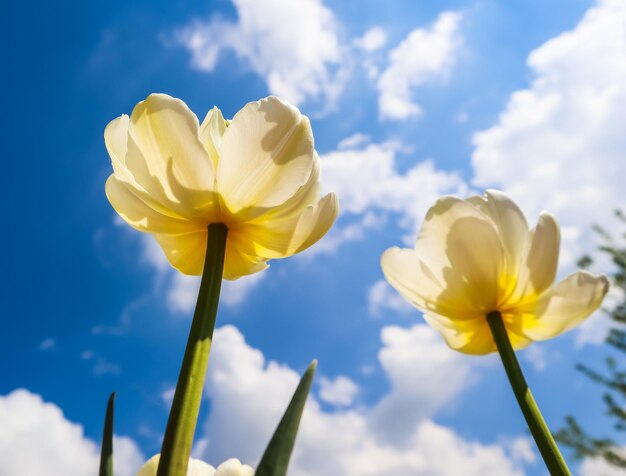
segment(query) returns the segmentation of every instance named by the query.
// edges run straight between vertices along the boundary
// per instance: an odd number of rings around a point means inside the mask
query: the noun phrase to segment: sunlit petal
[[[225,257],[224,271],[223,275],[224,279],[233,280],[237,279],[241,277],[253,274],[268,268],[267,260],[256,256],[252,256],[247,254],[242,251],[242,246],[235,240],[229,237],[226,248]]]
[[[187,275],[201,275],[204,267],[204,260],[206,252],[207,230],[203,230],[196,232],[179,235],[161,234],[154,234],[155,238],[165,254],[172,267]]]
[[[270,220],[278,220],[292,217],[300,213],[311,205],[315,204],[319,201],[321,188],[320,179],[320,160],[316,151],[313,156],[311,175],[305,184],[301,186],[295,194],[285,202],[280,205],[271,208],[265,213],[251,221],[257,223]]]
[[[130,117],[129,134],[125,164],[138,184],[162,203],[173,208],[179,213],[192,216],[204,213],[214,204],[214,180],[215,176],[212,163],[199,137],[199,126],[197,118],[182,101],[163,94],[152,94],[144,101],[137,104]]]
[[[609,285],[606,276],[596,276],[585,271],[580,271],[570,275],[541,297],[536,303],[523,306],[513,311],[518,313],[518,319],[523,333],[533,340],[543,340],[552,338],[575,327],[594,312],[601,304],[603,299],[608,291]]]
[[[560,245],[560,230],[558,224],[553,216],[545,212],[540,215],[537,226],[530,232],[519,271],[517,287],[509,299],[508,304],[535,300],[553,284],[557,270]]]
[[[488,323],[484,316],[472,320],[462,321],[449,319],[443,316],[428,314],[424,315],[425,320],[439,332],[444,338],[449,347],[460,352],[475,355],[484,355],[496,351],[496,347]],[[531,343],[531,340],[512,332],[509,332],[509,338],[514,349],[522,349]]]
[[[432,312],[453,318],[462,319],[474,319],[479,315],[466,299],[462,289],[451,289],[427,266],[414,249],[402,249],[395,247],[385,251],[381,258],[381,266],[386,279],[408,302],[423,312]],[[455,291],[461,292],[455,295]]]
[[[226,130],[228,124],[221,112],[217,107],[213,107],[207,114],[200,127],[200,138],[213,164],[213,168],[216,172],[219,159],[219,153],[222,137]]]
[[[294,195],[302,185],[306,183],[312,171],[314,144],[310,123],[296,108],[273,96],[247,105],[234,116],[222,139],[219,163],[217,173],[218,189],[230,211],[234,213],[250,207],[270,207],[282,204]]]
[[[507,298],[515,287],[528,236],[528,225],[524,215],[520,208],[512,199],[502,192],[495,190],[486,190],[484,197],[478,196],[468,198],[467,201],[479,207],[486,215],[490,217],[495,225],[501,240],[505,254],[505,266],[502,270],[500,281],[501,290],[500,302]]]
[[[107,197],[115,210],[127,223],[136,229],[143,232],[174,234],[188,233],[201,230],[205,227],[201,224],[195,223],[191,221],[163,215],[147,205],[140,199],[127,187],[118,180],[115,175],[111,175],[106,183],[105,189]]]
[[[499,294],[499,278],[504,265],[504,250],[498,234],[491,220],[481,211],[466,201],[453,197],[442,197],[428,212],[417,240],[415,249],[421,259],[433,273],[439,281],[464,303],[464,307],[485,313],[494,309],[497,303]]]
[[[232,232],[238,236],[243,249],[247,249],[252,254],[267,258],[281,258],[293,255],[309,247],[319,240],[329,229],[334,222],[338,213],[338,204],[335,194],[328,194],[316,204],[308,207],[299,214],[280,219],[272,219],[263,224],[255,224],[243,225]]]

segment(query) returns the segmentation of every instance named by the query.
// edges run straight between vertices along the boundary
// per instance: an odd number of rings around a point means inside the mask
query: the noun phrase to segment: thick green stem
[[[200,289],[188,340],[163,441],[157,476],[186,476],[202,395],[216,317],[221,286],[228,229],[223,223],[216,223],[208,226],[208,234],[206,255]]]
[[[552,476],[572,476],[541,413],[524,377],[511,344],[505,327],[500,312],[492,311],[487,316],[488,323],[514,393],[528,426],[547,467]]]

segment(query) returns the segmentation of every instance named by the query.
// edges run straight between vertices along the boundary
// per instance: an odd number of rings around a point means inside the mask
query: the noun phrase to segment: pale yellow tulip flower
[[[390,248],[382,256],[381,263],[386,279],[407,301],[423,312],[426,320],[441,333],[450,347],[467,354],[487,354],[497,350],[485,315],[493,311],[499,311],[514,349],[521,349],[533,341],[549,339],[575,327],[599,307],[609,287],[607,278],[582,271],[575,272],[554,286],[560,246],[560,233],[558,224],[553,216],[545,212],[540,215],[537,226],[530,231],[523,213],[505,193],[489,190],[484,197],[474,196],[464,200],[450,196],[440,198],[428,212],[413,249]]]
[[[247,465],[242,464],[238,459],[232,458],[218,466],[217,470],[210,465],[198,459],[190,459],[187,472],[187,476],[254,476],[254,469]],[[136,476],[156,476],[160,457],[159,453],[148,460],[137,473]]]
[[[331,193],[320,199],[320,162],[314,147],[314,140],[309,120],[291,105],[275,97],[269,97],[246,105],[228,122],[216,107],[210,110],[202,124],[184,102],[163,94],[151,94],[146,100],[137,104],[130,117],[123,115],[109,123],[105,130],[105,142],[115,171],[106,182],[106,193],[113,207],[128,224],[140,231],[153,234],[172,266],[185,274],[202,275],[207,239],[207,226],[212,223],[225,223],[228,231],[223,277],[233,279],[266,269],[268,260],[290,256],[311,246],[327,232],[337,216],[338,206],[335,195]]]

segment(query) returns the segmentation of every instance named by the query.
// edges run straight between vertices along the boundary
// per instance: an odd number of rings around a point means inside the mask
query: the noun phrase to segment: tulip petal
[[[424,314],[425,320],[443,336],[448,346],[453,349],[463,353],[474,355],[483,355],[498,351],[487,321],[485,315],[472,320],[462,321],[452,320],[440,315],[428,314]],[[513,348],[518,350],[524,348],[530,344],[531,340],[514,332],[512,332],[507,328],[509,339]]]
[[[210,465],[200,460],[191,458],[189,461],[187,476],[216,476],[216,470]],[[156,476],[160,459],[160,455],[158,454],[150,458],[139,470],[136,476]]]
[[[161,214],[175,218],[181,218],[180,215],[146,191],[142,186],[137,183],[133,175],[126,166],[125,161],[128,149],[128,130],[130,122],[130,118],[125,114],[111,121],[106,127],[104,133],[105,143],[110,156],[114,173],[117,180],[128,188],[132,193],[143,201],[147,205]]]
[[[200,139],[204,145],[205,149],[212,161],[214,170],[217,170],[222,137],[227,129],[228,123],[224,118],[219,108],[213,107],[207,114],[200,127]]]
[[[257,257],[252,257],[242,252],[240,248],[229,238],[227,242],[223,278],[229,280],[235,280],[241,277],[257,273],[266,269],[269,267],[265,259],[261,259]]]
[[[242,465],[238,459],[232,458],[219,465],[215,474],[215,476],[254,476],[254,469],[247,465]]]
[[[106,194],[111,204],[116,211],[129,225],[138,230],[143,232],[173,234],[180,234],[198,231],[203,231],[204,225],[187,220],[172,217],[161,214],[146,204],[133,193],[126,185],[119,181],[115,175],[111,175],[106,182],[105,189]]]
[[[453,197],[441,197],[428,212],[415,246],[417,254],[424,263],[462,306],[476,314],[485,314],[495,309],[500,292],[499,281],[505,263],[503,247],[492,220],[469,202]]]
[[[188,275],[201,275],[203,271],[207,241],[207,230],[199,232],[177,235],[170,235],[158,234],[154,235],[171,265],[182,273]],[[225,253],[225,259],[223,277],[231,280],[260,271],[268,267],[264,260],[253,258],[241,252],[234,240],[228,237]]]
[[[475,319],[478,315],[469,303],[467,303],[463,293],[453,294],[453,290],[445,285],[445,282],[436,276],[431,269],[427,266],[414,249],[402,249],[395,247],[385,251],[381,258],[381,266],[386,279],[408,302],[424,313],[433,313],[448,316],[452,319]]]
[[[517,278],[528,236],[528,224],[523,213],[516,203],[505,193],[495,190],[487,190],[484,197],[479,196],[471,197],[466,200],[479,207],[485,214],[491,218],[500,236],[504,249],[506,260],[506,268],[501,276],[500,286],[502,290],[501,300],[505,299],[516,286]]]
[[[163,94],[151,94],[147,99],[137,104],[131,113],[125,165],[137,183],[147,192],[164,205],[180,214],[192,216],[205,213],[214,206],[214,183],[215,175],[212,163],[199,137],[199,126],[197,118],[182,101]]]
[[[222,139],[217,175],[218,188],[229,209],[233,214],[250,207],[272,207],[282,204],[295,194],[302,185],[306,183],[312,171],[314,142],[309,120],[294,107],[274,97],[269,97],[260,101],[249,103],[234,116]]]
[[[543,212],[540,216],[536,227],[530,231],[520,268],[517,285],[514,292],[508,300],[509,304],[528,302],[533,302],[553,284],[557,270],[560,242],[560,230],[555,218],[551,214]]]
[[[206,250],[207,235],[207,231],[205,230],[199,232],[177,235],[153,234],[156,240],[163,250],[170,264],[176,269],[182,273],[188,275],[201,275],[203,270]]]
[[[129,182],[134,180],[126,168],[124,163],[127,150],[128,135],[128,131],[130,120],[129,116],[125,114],[109,122],[106,127],[104,133],[105,144],[112,161],[113,171],[121,178],[127,178]]]
[[[241,247],[249,254],[267,259],[284,258],[302,251],[314,244],[325,235],[334,222],[338,213],[338,203],[335,194],[331,193],[322,198],[319,202],[304,209],[300,214],[281,219],[269,219],[266,223],[260,224],[255,223],[243,224],[235,229],[233,233]]]
[[[320,180],[320,160],[318,154],[314,150],[311,172],[309,178],[305,184],[301,186],[295,194],[281,205],[269,209],[267,213],[259,217],[259,221],[264,221],[292,217],[299,214],[311,205],[316,204],[319,200],[321,187]]]
[[[609,288],[609,282],[605,276],[596,276],[586,271],[579,271],[570,275],[545,294],[535,303],[512,310],[512,312],[517,314],[520,325],[520,332],[534,340],[544,340],[552,338],[575,327],[594,312],[600,305]]]

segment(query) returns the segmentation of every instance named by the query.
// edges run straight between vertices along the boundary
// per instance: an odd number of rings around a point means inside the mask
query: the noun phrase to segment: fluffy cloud
[[[467,187],[458,173],[437,170],[432,160],[427,160],[417,163],[404,173],[399,172],[396,165],[396,155],[406,149],[400,143],[392,141],[380,143],[370,143],[368,137],[361,134],[356,134],[341,141],[337,150],[321,155],[324,187],[337,193],[341,206],[341,216],[361,217],[360,225],[352,224],[351,234],[346,239],[360,239],[362,230],[374,227],[383,220],[387,213],[399,214],[399,225],[409,232],[406,237],[407,244],[415,239],[417,228],[427,210],[441,194],[451,193],[463,195],[467,193]],[[344,229],[336,225],[330,235],[327,243],[322,242],[320,246],[338,245],[343,241],[338,237]]]
[[[610,465],[600,459],[593,459],[589,458],[584,460],[579,470],[579,474],[582,476],[621,476],[624,475],[623,468],[619,468]]]
[[[341,90],[339,66],[341,54],[337,22],[332,11],[319,0],[301,0],[296,2],[287,0],[232,0],[237,13],[237,20],[233,23],[215,15],[207,21],[196,21],[177,32],[177,38],[191,53],[193,66],[201,70],[214,71],[221,51],[231,50],[256,73],[265,79],[271,93],[279,95],[298,105],[305,100],[326,98],[332,102]]]
[[[81,426],[66,420],[60,408],[53,404],[44,402],[40,396],[23,389],[18,389],[5,396],[0,397],[0,475],[30,475],[45,474],[71,476],[90,476],[97,473],[99,462],[99,447],[95,442],[85,437]],[[135,472],[145,459],[132,439],[124,437],[114,439],[115,472],[121,476],[129,476]]]
[[[439,334],[428,325],[418,324],[409,329],[393,326],[384,327],[381,334],[383,346],[379,353],[379,361],[391,384],[391,392],[382,399],[372,410],[369,418],[372,429],[385,440],[398,444],[411,436],[417,423],[435,414],[440,409],[451,403],[454,399],[472,380],[468,359],[456,352],[452,352],[443,342]]]
[[[318,378],[320,387],[319,392],[319,398],[325,402],[339,406],[350,406],[353,402],[359,391],[358,387],[350,378],[343,376],[339,376],[332,380],[325,377]]]
[[[385,310],[389,310],[395,313],[404,314],[412,312],[418,312],[388,284],[386,280],[382,279],[372,285],[368,292],[368,309],[371,316],[378,317],[383,316]]]
[[[378,80],[377,87],[379,95],[379,110],[381,119],[404,119],[422,114],[421,108],[413,99],[414,89],[432,80],[445,78],[456,61],[458,52],[462,42],[459,31],[459,25],[461,18],[461,14],[457,12],[443,12],[438,18],[430,29],[415,29],[396,47],[389,54],[389,65],[383,72]]]
[[[614,208],[626,206],[623,190],[623,178],[626,174],[626,136],[622,128],[626,120],[626,3],[619,0],[603,0],[588,11],[576,27],[548,41],[530,54],[527,62],[535,77],[528,88],[513,93],[497,124],[474,136],[475,151],[471,159],[475,173],[474,183],[481,187],[496,186],[507,191],[534,217],[544,208],[555,214],[561,222],[565,247],[562,259],[565,265],[571,265],[582,251],[591,251],[591,233],[588,228],[592,222],[610,222],[608,217]]]
[[[461,357],[447,349],[432,329],[424,325],[417,325],[410,329],[387,327],[383,332],[383,344],[379,357],[383,368],[391,381],[390,393],[373,407],[325,412],[314,397],[309,397],[290,471],[293,476],[320,476],[324,475],[365,476],[392,474],[399,476],[482,475],[523,474],[504,449],[497,446],[465,441],[452,431],[433,422],[429,419],[442,405],[449,404],[471,380],[471,373]],[[292,368],[273,362],[267,362],[261,352],[247,345],[239,331],[230,325],[217,330],[207,385],[208,395],[211,401],[211,413],[204,429],[206,437],[202,442],[203,456],[207,461],[220,461],[232,455],[251,463],[257,461],[291,396],[299,377]],[[402,439],[393,435],[394,431],[401,431]],[[387,411],[396,405],[393,415]]]
[[[378,50],[386,44],[387,40],[387,35],[384,29],[380,27],[376,26],[371,28],[361,37],[354,40],[355,45],[360,48],[366,51],[370,52]]]

